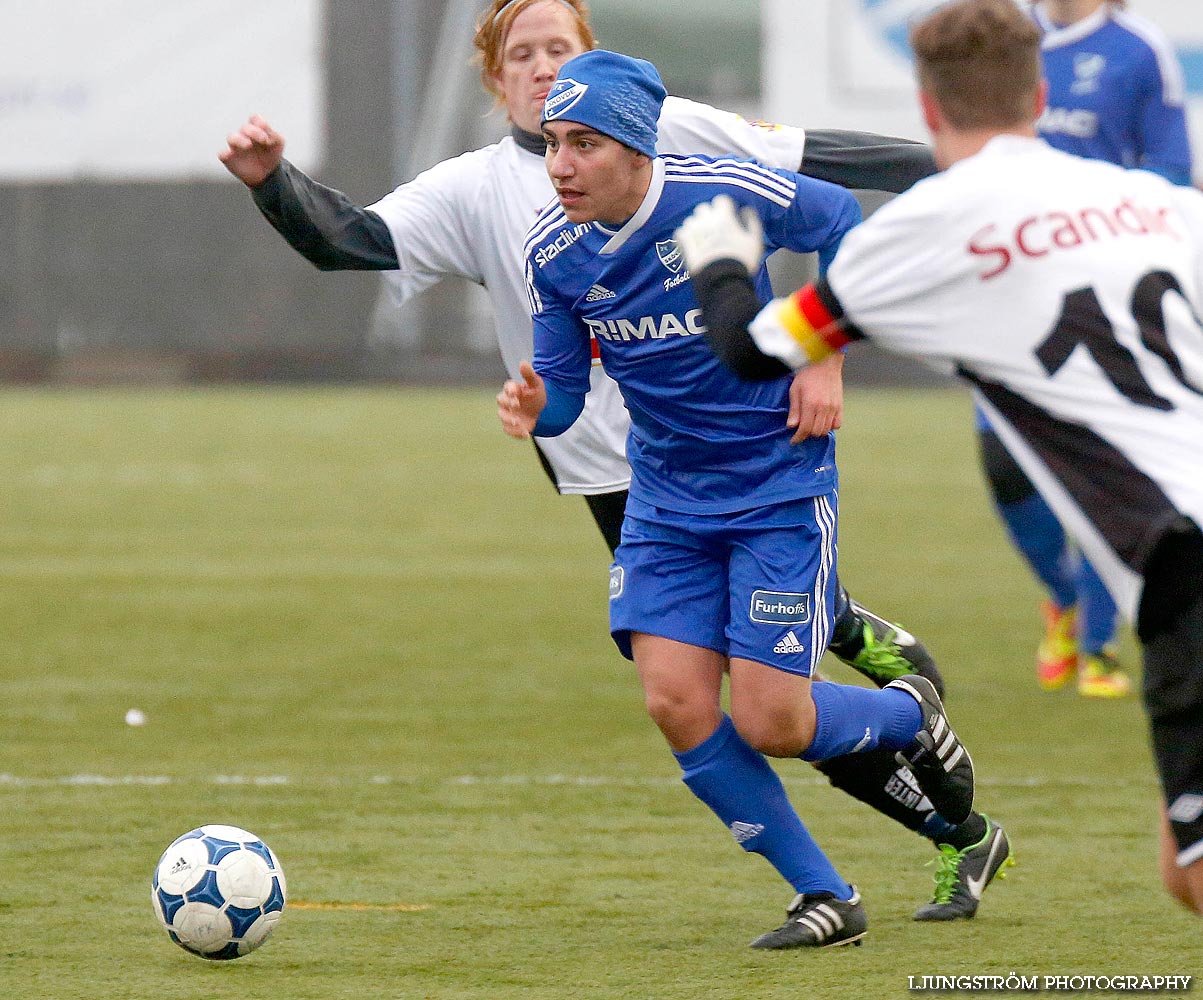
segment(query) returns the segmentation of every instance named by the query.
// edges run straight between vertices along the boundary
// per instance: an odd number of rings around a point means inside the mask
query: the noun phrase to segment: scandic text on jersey
[[[706,329],[701,322],[702,309],[691,309],[682,318],[668,312],[659,316],[647,315],[635,320],[621,319],[611,320],[583,319],[592,335],[609,341],[652,340],[664,339],[669,336],[687,336],[704,334]]]
[[[1126,198],[1112,208],[1084,207],[1068,211],[1053,211],[1023,218],[1008,237],[998,234],[998,226],[992,222],[978,230],[970,237],[966,248],[970,254],[986,258],[987,268],[978,277],[984,281],[996,277],[1006,271],[1017,255],[1033,259],[1045,257],[1054,251],[1067,251],[1100,240],[1136,236],[1163,235],[1179,241],[1182,236],[1173,230],[1168,219],[1170,208],[1164,205],[1149,207]]]

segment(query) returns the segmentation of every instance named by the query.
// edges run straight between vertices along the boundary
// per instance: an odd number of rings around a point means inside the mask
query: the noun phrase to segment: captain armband
[[[757,316],[750,325],[749,332],[761,351],[778,358],[794,369],[818,362],[839,351],[856,337],[846,329],[842,318],[825,301],[813,283],[786,297],[773,300]]]

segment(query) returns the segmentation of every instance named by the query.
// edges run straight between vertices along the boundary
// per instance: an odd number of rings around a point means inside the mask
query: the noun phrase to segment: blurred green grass
[[[778,766],[802,814],[843,872],[863,889],[872,924],[865,947],[818,954],[753,954],[745,941],[777,922],[790,893],[759,858],[745,856],[687,790],[643,707],[633,670],[615,654],[606,631],[606,552],[581,500],[555,496],[526,445],[500,435],[489,390],[344,389],[7,391],[0,399],[0,727],[0,983],[18,998],[405,997],[469,998],[902,997],[913,974],[1199,974],[1203,961],[1200,926],[1163,895],[1156,878],[1156,788],[1140,706],[1038,692],[1032,672],[1039,594],[993,520],[974,457],[969,399],[955,390],[850,392],[839,448],[842,477],[841,575],[861,602],[908,625],[937,654],[949,682],[951,715],[975,753],[982,807],[1010,830],[1020,866],[988,892],[977,921],[949,926],[915,925],[908,914],[929,895],[931,848],[787,761]],[[176,950],[154,923],[148,900],[151,868],[171,838],[204,822],[234,822],[263,836],[283,859],[294,901],[382,904],[380,909],[288,910],[273,940],[245,961],[211,966]],[[145,727],[124,725],[128,707],[146,712]]]

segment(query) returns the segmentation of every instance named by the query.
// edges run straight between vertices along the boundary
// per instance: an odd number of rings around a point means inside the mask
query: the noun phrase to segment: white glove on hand
[[[726,195],[719,195],[710,202],[699,205],[675,232],[675,239],[684,257],[687,267],[692,274],[697,274],[709,264],[718,260],[733,259],[743,264],[751,276],[757,273],[764,255],[763,229],[757,213],[749,206],[737,212],[736,205],[732,198]]]

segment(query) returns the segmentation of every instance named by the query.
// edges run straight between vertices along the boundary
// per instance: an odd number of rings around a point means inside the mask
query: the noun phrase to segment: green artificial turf
[[[527,444],[505,439],[497,426],[491,390],[371,389],[5,391],[0,402],[0,986],[18,1000],[274,998],[619,998],[631,1000],[903,997],[918,976],[1191,975],[1203,972],[1203,926],[1162,893],[1156,871],[1156,785],[1139,702],[1096,702],[1036,688],[1037,590],[990,511],[973,450],[971,405],[959,391],[850,392],[839,447],[842,474],[841,575],[859,601],[909,627],[936,655],[948,680],[950,716],[975,755],[980,807],[1010,831],[1018,866],[989,890],[974,922],[914,924],[909,913],[930,896],[932,846],[833,790],[802,762],[777,763],[798,809],[843,873],[861,888],[871,920],[864,946],[817,953],[754,953],[746,942],[779,922],[792,893],[760,858],[746,855],[680,782],[678,769],[644,710],[634,670],[615,653],[606,630],[607,554],[581,499],[555,496]],[[290,902],[274,935],[258,953],[231,963],[205,963],[174,946],[153,919],[148,888],[157,857],[174,837],[205,822],[243,825],[269,842],[287,871]],[[127,709],[143,710],[145,726],[126,726]],[[858,679],[832,660],[833,678]]]

